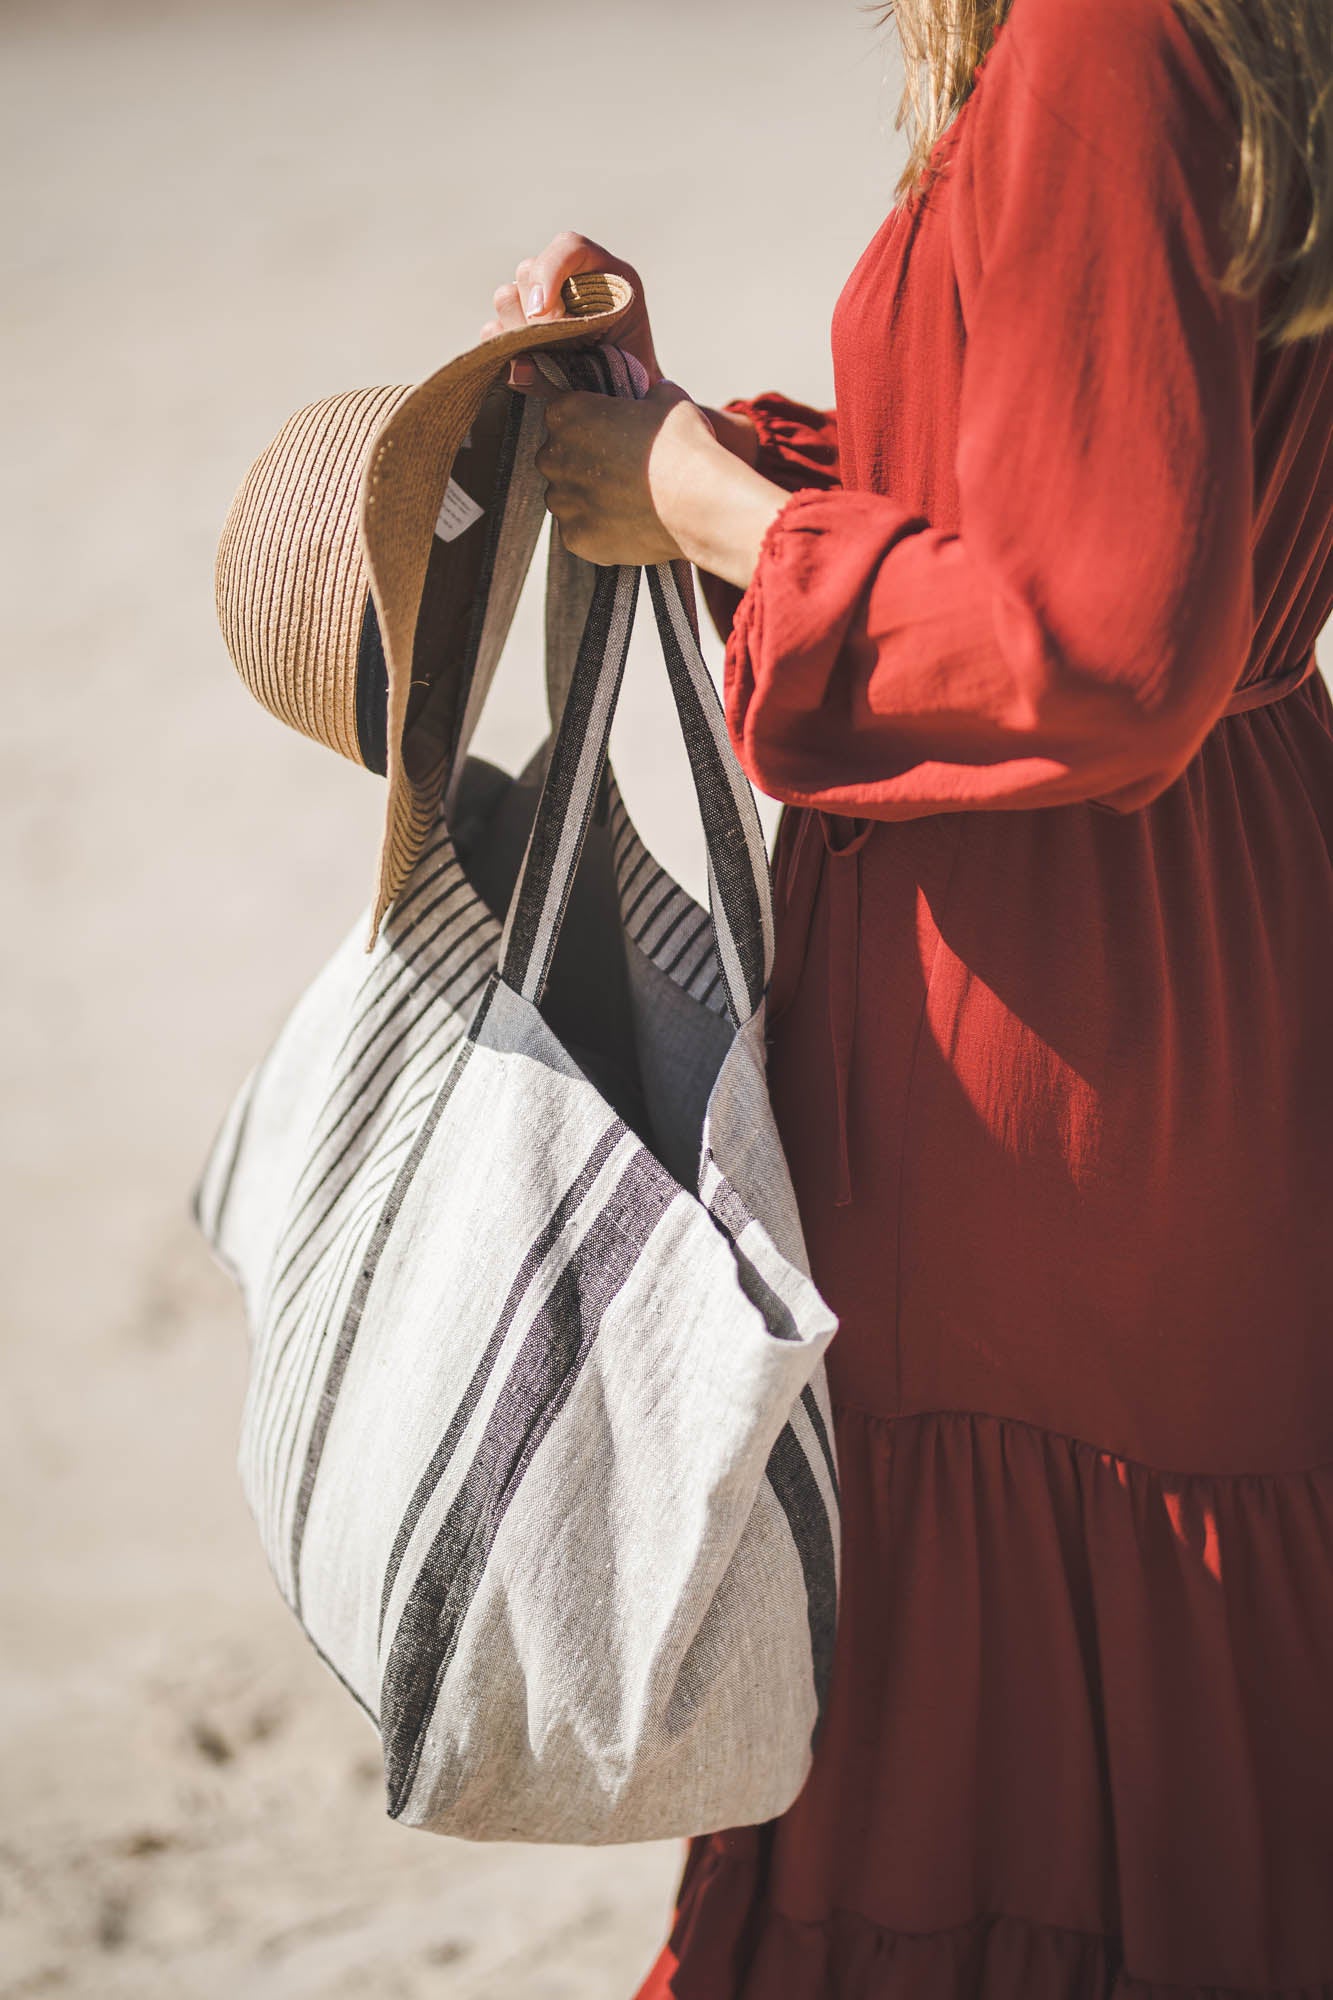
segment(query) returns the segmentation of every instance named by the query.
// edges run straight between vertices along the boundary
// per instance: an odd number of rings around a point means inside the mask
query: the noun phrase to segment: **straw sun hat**
[[[501,384],[511,357],[572,341],[600,341],[616,327],[633,301],[632,287],[616,273],[585,273],[565,281],[561,300],[568,317],[509,330],[463,353],[417,386],[369,388],[324,399],[295,413],[249,471],[232,505],[219,544],[216,572],[217,611],[230,656],[251,693],[279,719],[387,779],[386,817],[374,895],[371,938],[407,881],[441,806],[459,691],[451,674],[482,578],[483,536],[466,532],[488,509],[505,474],[500,459],[509,391]],[[452,477],[461,451],[463,480]]]

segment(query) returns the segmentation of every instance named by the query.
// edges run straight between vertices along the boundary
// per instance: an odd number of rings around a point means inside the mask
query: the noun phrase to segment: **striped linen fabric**
[[[813,1286],[764,1078],[764,998],[773,947],[768,865],[752,797],[729,748],[682,564],[649,571],[648,588],[707,835],[711,915],[659,867],[635,832],[605,760],[641,573],[578,564],[552,530],[547,602],[548,677],[556,726],[538,762],[541,791],[503,895],[478,891],[499,834],[459,833],[483,768],[465,754],[538,532],[538,400],[513,397],[513,471],[492,519],[484,612],[445,810],[369,956],[360,923],[307,991],[224,1120],[194,1197],[198,1224],[244,1292],[253,1339],[239,1466],[277,1583],[316,1646],[381,1732],[389,1814],[407,1824],[466,1837],[605,1843],[675,1836],[768,1819],[788,1807],[805,1778],[830,1671],[838,1576],[838,1487],[821,1357],[836,1323]],[[644,392],[638,364],[607,347],[540,359],[553,379],[624,395]],[[586,1056],[556,1025],[588,991],[620,1026]]]

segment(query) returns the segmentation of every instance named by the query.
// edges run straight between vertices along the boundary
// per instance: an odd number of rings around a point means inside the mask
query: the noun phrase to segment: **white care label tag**
[[[435,535],[446,542],[456,539],[474,522],[482,516],[484,509],[451,477],[435,526]]]

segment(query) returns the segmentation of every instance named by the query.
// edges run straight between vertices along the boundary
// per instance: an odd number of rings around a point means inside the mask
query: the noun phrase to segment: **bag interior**
[[[482,585],[499,527],[498,491],[502,469],[519,415],[512,391],[496,386],[486,396],[472,421],[467,449],[456,462],[467,493],[483,510],[485,533],[475,527],[447,541],[436,536],[432,544],[417,620],[411,681],[402,744],[403,762],[410,776],[423,779],[451,754],[456,743],[463,699],[486,605]]]
[[[711,1087],[733,1035],[730,1023],[669,982],[626,935],[620,917],[604,773],[564,917],[540,1011],[547,1024],[600,1094],[683,1186],[695,1190],[704,1116]],[[451,822],[452,841],[465,875],[498,922],[503,923],[517,878],[540,792],[549,745],[544,745],[517,777],[475,756],[465,759]],[[659,1045],[670,1014],[670,1060],[642,1061],[640,1050]],[[631,978],[630,954],[637,962]]]

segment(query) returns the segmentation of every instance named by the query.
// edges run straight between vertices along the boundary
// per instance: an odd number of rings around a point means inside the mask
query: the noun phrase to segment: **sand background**
[[[232,1469],[246,1350],[237,1300],[194,1236],[185,1203],[228,1096],[367,897],[380,807],[380,783],[270,722],[234,680],[212,622],[211,563],[218,527],[244,468],[293,407],[336,389],[417,378],[471,342],[516,259],[568,225],[604,242],[642,270],[667,371],[705,402],[775,386],[817,403],[832,399],[827,322],[841,282],[893,200],[897,76],[870,16],[850,0],[567,0],[564,5],[305,1],[0,6],[4,639],[0,1029],[4,1354],[0,1498],[0,2000],[626,2000],[661,1940],[681,1853],[676,1845],[604,1851],[471,1847],[400,1830],[384,1818],[374,1735],[310,1652],[271,1584]],[[644,835],[697,891],[703,855],[646,622],[613,746],[618,771]],[[515,768],[541,735],[538,591],[530,588],[479,747]]]
[[[327,392],[418,377],[470,343],[516,260],[568,225],[601,240],[642,269],[666,370],[705,402],[777,385],[816,402],[832,400],[827,324],[840,283],[889,206],[901,152],[881,37],[853,0],[436,4],[59,5],[0,8],[4,640],[0,1027],[4,1355],[0,1458],[4,1540],[0,1664],[0,1996],[84,2000],[623,2000],[662,1937],[681,1850],[674,1845],[602,1852],[470,1847],[400,1830],[384,1818],[374,1735],[313,1656],[273,1589],[232,1470],[245,1355],[238,1303],[186,1219],[191,1182],[231,1091],[366,900],[376,840],[380,783],[271,722],[239,687],[213,625],[211,566],[216,534],[242,471],[293,407]],[[697,888],[703,856],[645,622],[616,739],[617,769],[646,836]],[[537,593],[529,591],[481,747],[515,767],[541,735]]]

